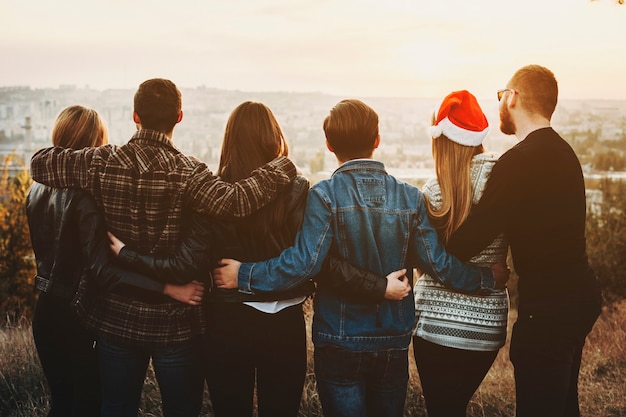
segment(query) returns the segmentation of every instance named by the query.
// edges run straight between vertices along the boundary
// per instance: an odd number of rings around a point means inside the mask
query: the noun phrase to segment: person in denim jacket
[[[363,102],[351,99],[338,102],[324,121],[327,148],[335,154],[340,165],[330,179],[319,182],[310,189],[306,204],[303,225],[294,245],[268,261],[242,264],[232,259],[221,259],[221,267],[214,270],[214,282],[220,288],[238,288],[241,293],[253,293],[289,289],[314,276],[319,272],[328,253],[343,257],[356,266],[384,275],[396,270],[406,269],[411,282],[414,266],[446,284],[464,291],[488,291],[503,286],[508,276],[508,271],[502,263],[489,268],[466,265],[446,253],[438,241],[437,232],[429,222],[423,196],[417,188],[399,181],[387,173],[382,163],[371,159],[380,142],[377,113]],[[324,280],[319,280],[315,296],[312,336],[315,348],[314,357],[317,388],[325,416],[403,416],[408,376],[408,349],[415,320],[413,297],[406,297],[400,301],[383,300],[378,303],[367,303],[338,290]]]

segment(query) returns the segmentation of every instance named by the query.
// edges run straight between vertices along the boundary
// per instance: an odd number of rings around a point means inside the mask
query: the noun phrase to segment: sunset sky
[[[468,89],[476,95],[492,97],[518,67],[535,62],[553,69],[559,81],[562,98],[626,99],[626,5],[620,6],[613,0],[471,0],[227,0],[194,1],[188,0],[111,0],[95,2],[80,0],[4,0],[0,6],[0,86],[27,85],[34,87],[58,87],[61,83],[98,88],[134,88],[146,78],[167,77],[181,87],[201,86],[249,91],[317,91],[346,97],[387,96],[440,97],[455,89]]]

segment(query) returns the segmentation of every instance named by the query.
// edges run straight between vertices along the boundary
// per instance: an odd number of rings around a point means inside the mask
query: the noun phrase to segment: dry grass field
[[[582,415],[586,417],[613,417],[626,416],[626,300],[606,308],[587,340],[580,377],[580,398]],[[18,322],[10,324],[0,330],[0,417],[45,417],[49,399],[46,386],[31,336],[30,320],[24,319]],[[508,342],[469,405],[468,416],[479,417],[514,416],[514,385],[511,365],[508,359]],[[411,374],[405,416],[426,416],[419,380],[411,355]],[[304,417],[322,416],[311,366],[309,371],[302,402],[300,415]],[[140,417],[160,417],[159,394],[152,375],[147,375]],[[207,392],[202,415],[211,416],[210,399]],[[515,314],[512,310],[509,322],[514,322]],[[308,322],[310,326],[310,309],[307,304]]]

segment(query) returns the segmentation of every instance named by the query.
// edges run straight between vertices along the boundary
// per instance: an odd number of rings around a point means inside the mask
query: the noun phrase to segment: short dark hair
[[[165,133],[172,132],[178,120],[182,105],[182,97],[181,93],[174,83],[169,80],[160,78],[155,78],[144,81],[139,87],[134,97],[134,110],[140,118],[142,128],[154,130]]]
[[[327,141],[333,149],[336,155],[343,159],[352,159],[370,156],[374,148],[376,139],[379,133],[378,122],[379,121],[377,113],[370,107],[361,101],[354,99],[349,99],[341,101],[330,110],[330,114],[324,120],[323,127]]]
[[[521,97],[521,104],[524,109],[530,112],[537,113],[550,120],[557,104],[558,96],[558,83],[552,71],[545,67],[538,65],[528,65],[517,70],[509,82],[509,87],[515,89]]]

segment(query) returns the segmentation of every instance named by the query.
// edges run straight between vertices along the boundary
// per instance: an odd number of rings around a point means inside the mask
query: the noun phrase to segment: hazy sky
[[[136,88],[141,81],[154,77],[169,78],[180,87],[202,86],[249,91],[316,91],[343,96],[415,96],[442,97],[452,90],[468,89],[478,96],[495,97],[495,90],[502,88],[516,69],[531,62],[544,65],[555,71],[563,98],[597,98],[626,99],[626,5],[620,6],[613,0],[357,0],[133,0],[86,1],[82,0],[0,0],[0,86],[27,85],[34,87],[58,87],[61,83],[98,88]]]

